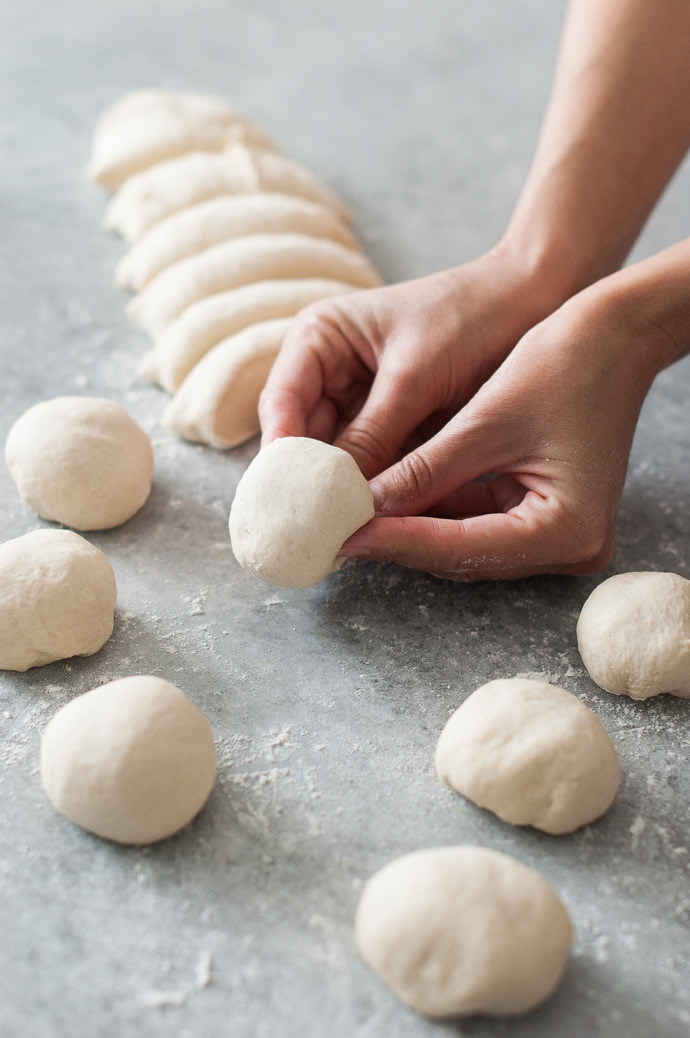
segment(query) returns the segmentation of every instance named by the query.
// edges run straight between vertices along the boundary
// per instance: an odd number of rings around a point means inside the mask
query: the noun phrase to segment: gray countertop
[[[24,0],[0,13],[0,251],[0,437],[30,403],[67,392],[109,396],[127,408],[151,434],[157,456],[154,488],[145,509],[121,529],[89,536],[111,559],[120,589],[114,636],[96,656],[0,677],[0,1034],[20,1038],[175,1036],[179,1038],[432,1038],[436,1035],[677,1038],[690,1032],[690,956],[688,704],[667,696],[643,705],[602,693],[585,674],[575,646],[575,624],[582,602],[602,576],[466,586],[390,566],[351,563],[312,590],[291,591],[263,585],[238,568],[229,549],[227,515],[235,486],[257,443],[224,455],[178,441],[160,426],[165,396],[135,376],[148,342],[124,318],[124,298],[111,279],[123,245],[99,227],[106,199],[82,177],[96,117],[107,104],[134,87],[149,85],[216,92],[259,123],[283,149],[339,191],[356,215],[356,232],[387,281],[414,276],[468,259],[495,242],[526,173],[550,81],[564,4],[540,0],[460,2],[456,0],[296,0],[197,0],[193,2]],[[524,1020],[432,1024],[400,1006],[358,960],[351,923],[361,884],[381,864],[416,847],[473,842],[509,853],[540,870],[558,890],[572,914],[577,936],[564,983],[550,1003]],[[145,849],[119,847],[92,837],[55,814],[39,788],[38,743],[43,724],[70,698],[116,676],[154,672],[179,684],[205,712],[218,742],[219,780],[205,811],[178,837]],[[432,766],[439,731],[459,701],[485,680],[518,674],[543,675],[575,693],[598,712],[615,742],[624,774],[619,797],[603,820],[569,837],[555,838],[505,825],[440,787]],[[635,440],[610,573],[650,568],[690,575],[689,360],[660,375],[645,405]],[[642,256],[688,232],[690,181],[686,166],[672,185],[635,250]],[[1,540],[43,525],[23,507],[3,465],[0,469]]]

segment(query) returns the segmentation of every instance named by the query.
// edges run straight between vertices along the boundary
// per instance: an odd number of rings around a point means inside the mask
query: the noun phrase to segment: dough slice
[[[324,278],[290,278],[260,281],[206,297],[191,305],[167,327],[141,365],[140,374],[174,393],[196,365],[217,343],[250,325],[280,317],[291,317],[304,307],[322,298],[349,293],[357,290],[358,286],[345,282]]]
[[[201,94],[158,90],[140,90],[128,94],[104,111],[96,126],[90,159],[86,171],[87,178],[114,192],[131,175],[169,158],[197,149],[218,151],[238,141],[270,147],[270,142],[254,124],[241,116],[221,99]]]
[[[358,247],[354,236],[336,213],[321,204],[302,198],[271,191],[222,196],[182,209],[157,223],[130,249],[117,266],[115,279],[118,286],[139,291],[157,274],[174,263],[220,242],[248,234],[263,233],[297,232],[338,241],[352,248]]]
[[[163,421],[166,426],[184,439],[204,443],[219,449],[227,449],[238,445],[259,432],[258,400],[273,363],[291,323],[291,318],[281,318],[255,324],[220,342],[204,357],[185,380],[165,411]]]
[[[259,147],[237,144],[221,152],[195,151],[158,163],[126,180],[108,205],[104,219],[104,227],[119,233],[129,242],[135,242],[153,225],[178,210],[220,195],[259,191],[271,191],[294,195],[322,203],[347,220],[347,211],[335,194],[319,182],[309,170],[280,153]]]
[[[178,262],[157,275],[142,292],[128,304],[127,313],[131,320],[155,338],[191,304],[204,297],[257,281],[278,278],[303,278],[320,277],[341,280],[364,288],[380,285],[380,277],[364,255],[339,243],[302,234],[285,233],[281,234],[248,235],[222,243]]]

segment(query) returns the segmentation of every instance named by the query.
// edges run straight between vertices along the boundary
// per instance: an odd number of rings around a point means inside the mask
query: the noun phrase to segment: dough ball
[[[107,399],[83,397],[60,397],[31,406],[12,426],[6,443],[5,459],[21,496],[28,506],[44,518],[81,530],[107,529],[122,524],[140,509],[149,495],[153,470],[153,452],[147,435],[121,407]]]
[[[229,525],[233,551],[239,563],[246,569],[267,582],[288,587],[304,588],[314,585],[338,566],[337,553],[346,539],[374,516],[373,495],[354,459],[345,451],[320,441],[301,437],[277,439],[259,452],[240,480],[231,509]]]
[[[682,698],[690,698],[690,581],[674,573],[652,572],[630,572],[612,576],[596,587],[584,604],[577,625],[578,648],[585,666],[593,680],[608,692],[627,695],[636,700],[643,700],[660,693],[670,693]]]
[[[104,554],[76,533],[63,530],[41,529],[0,544],[0,669],[22,671],[76,655],[87,656],[97,652],[112,634],[116,599],[116,585],[114,573]]]
[[[356,912],[356,939],[361,956],[400,999],[418,1012],[437,1018],[471,1015],[510,1016],[526,1013],[547,999],[555,990],[563,974],[572,940],[572,927],[565,908],[546,880],[527,866],[501,853],[476,847],[464,846],[419,850],[391,862],[373,876],[365,886]]]
[[[612,803],[619,785],[618,759],[611,740],[595,713],[567,691],[537,680],[505,679],[489,682],[470,695],[449,719],[441,734],[436,749],[436,770],[442,781],[473,802],[515,825],[530,825],[551,834],[569,833],[601,816]]]
[[[206,719],[179,688],[156,676],[135,676],[116,680],[78,696],[58,711],[45,728],[41,741],[40,764],[42,782],[48,798],[57,811],[81,827],[107,839],[126,844],[148,844],[171,836],[192,820],[206,802],[215,781],[216,763],[213,737]]]

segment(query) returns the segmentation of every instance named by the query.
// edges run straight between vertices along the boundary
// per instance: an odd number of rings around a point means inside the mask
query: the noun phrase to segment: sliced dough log
[[[128,178],[114,196],[106,209],[103,226],[119,233],[129,242],[135,242],[151,227],[165,217],[183,208],[217,196],[255,191],[272,191],[304,197],[327,205],[347,220],[347,211],[334,193],[320,183],[310,171],[282,154],[264,148],[238,144],[221,152],[195,151],[159,163]]]
[[[259,433],[258,405],[259,397],[292,319],[284,318],[255,324],[218,343],[191,372],[167,407],[163,420],[167,427],[183,438],[221,449],[230,449]]]
[[[144,290],[128,303],[127,314],[132,320],[155,338],[187,307],[201,298],[252,282],[276,278],[324,277],[345,281],[361,287],[372,287],[380,284],[380,277],[364,255],[339,243],[306,235],[285,233],[281,234],[249,235],[222,243],[172,265],[155,277]]]
[[[247,234],[271,232],[297,232],[338,241],[352,248],[358,247],[355,238],[340,217],[331,209],[319,203],[295,196],[271,192],[255,192],[221,196],[177,211],[153,226],[129,251],[118,264],[115,281],[119,286],[140,291],[159,272],[178,261],[223,241]]]
[[[167,327],[141,365],[140,374],[174,393],[194,367],[217,343],[250,325],[275,318],[292,316],[305,306],[320,299],[356,291],[359,286],[326,278],[288,278],[260,281],[206,297],[191,305]]]
[[[155,90],[140,90],[128,94],[104,111],[96,126],[90,159],[85,175],[110,191],[116,190],[128,177],[161,161],[196,149],[218,151],[238,141],[270,147],[270,142],[259,128],[218,98],[196,93]]]

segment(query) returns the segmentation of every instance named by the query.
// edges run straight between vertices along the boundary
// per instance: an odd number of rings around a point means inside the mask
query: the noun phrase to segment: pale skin
[[[570,0],[552,94],[532,166],[506,232],[496,246],[476,261],[417,280],[319,303],[304,310],[295,321],[261,397],[260,410],[264,444],[283,435],[305,435],[335,443],[352,453],[372,485],[378,515],[345,543],[343,556],[393,562],[459,580],[506,579],[541,573],[588,573],[602,568],[611,558],[618,507],[639,410],[658,371],[690,352],[690,237],[639,263],[620,269],[647,217],[690,145],[690,2],[682,0]]]

